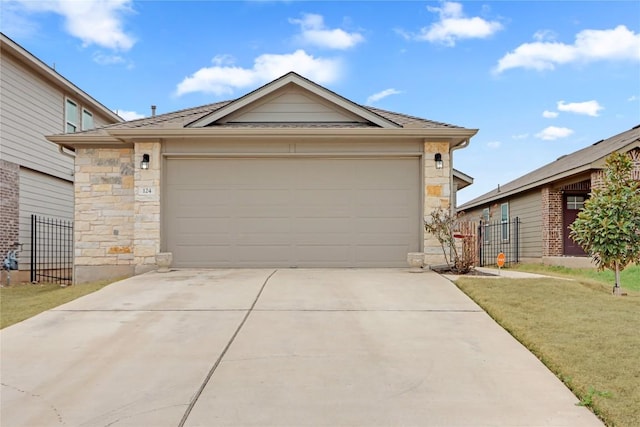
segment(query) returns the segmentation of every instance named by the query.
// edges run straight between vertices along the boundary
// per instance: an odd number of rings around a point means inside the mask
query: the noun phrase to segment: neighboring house
[[[294,73],[289,73],[234,101],[221,102],[71,135],[52,135],[48,139],[76,152],[76,230],[75,273],[76,281],[141,273],[156,268],[155,256],[160,252],[172,252],[174,267],[406,267],[407,252],[426,252],[426,263],[441,262],[441,246],[423,231],[424,214],[437,207],[451,208],[453,181],[451,162],[452,150],[465,147],[478,131],[358,105]]]
[[[29,280],[31,238],[30,219],[32,214],[61,219],[73,220],[74,204],[73,178],[74,172],[74,160],[71,153],[62,153],[57,145],[46,140],[45,135],[64,132],[74,132],[123,121],[118,116],[77,87],[5,35],[0,32],[0,186],[1,190],[0,221],[0,261],[16,242],[22,246],[19,255],[19,280]]]
[[[591,145],[574,153],[560,157],[555,161],[459,206],[457,211],[464,211],[466,218],[473,220],[494,221],[507,224],[517,216],[520,222],[519,249],[521,261],[545,262],[561,265],[590,265],[590,259],[584,252],[569,236],[569,226],[573,223],[593,188],[597,188],[602,179],[602,171],[607,156],[614,152],[628,153],[635,163],[634,178],[640,181],[640,125],[631,129]],[[482,240],[483,248],[502,244],[501,231],[499,227],[495,237],[487,235]],[[583,257],[581,260],[567,257]],[[502,228],[508,231],[508,225]]]

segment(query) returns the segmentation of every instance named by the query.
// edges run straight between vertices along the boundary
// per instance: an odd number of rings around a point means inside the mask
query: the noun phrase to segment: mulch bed
[[[453,271],[450,267],[446,266],[434,266],[430,269],[440,274],[451,274],[465,276],[497,276],[496,274],[484,272],[475,269],[471,269],[468,273],[460,273],[456,271]]]

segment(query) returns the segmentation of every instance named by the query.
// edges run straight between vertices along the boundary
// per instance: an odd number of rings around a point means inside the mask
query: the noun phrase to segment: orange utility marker
[[[504,266],[506,259],[505,253],[501,252],[497,255],[496,261],[499,271]]]

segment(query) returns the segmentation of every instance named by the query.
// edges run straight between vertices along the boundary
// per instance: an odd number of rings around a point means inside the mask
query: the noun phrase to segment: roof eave
[[[442,139],[448,141],[452,147],[457,146],[468,140],[477,133],[478,129],[454,128],[307,128],[303,127],[295,128],[217,128],[205,127],[203,128],[169,128],[147,129],[143,128],[121,129],[111,129],[105,130],[114,138],[124,141],[142,138],[169,138],[176,137],[189,139],[206,137],[243,138],[249,137],[256,138],[267,138],[272,137],[293,138],[304,137],[309,138],[350,137],[387,138],[391,137]]]
[[[589,164],[581,166],[547,178],[507,191],[502,191],[489,197],[468,202],[458,207],[466,209],[473,208],[489,203],[511,196],[515,194],[522,193],[553,182],[557,181],[595,169],[590,162]]]

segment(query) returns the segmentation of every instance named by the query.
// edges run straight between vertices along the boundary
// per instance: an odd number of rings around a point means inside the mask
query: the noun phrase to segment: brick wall
[[[424,166],[424,214],[426,218],[432,211],[440,207],[446,209],[450,209],[451,183],[451,166],[449,154],[449,142],[434,142],[424,142],[425,161]],[[424,238],[424,243],[425,263],[428,265],[436,265],[445,263],[440,244],[434,236],[423,232]],[[436,153],[442,154],[443,165],[443,169],[436,169],[434,159]]]
[[[555,191],[550,187],[543,187],[542,190],[542,237],[542,256],[563,256],[563,200],[561,191]]]
[[[19,240],[19,165],[4,160],[0,160],[0,264],[9,249],[17,249],[12,245]]]

